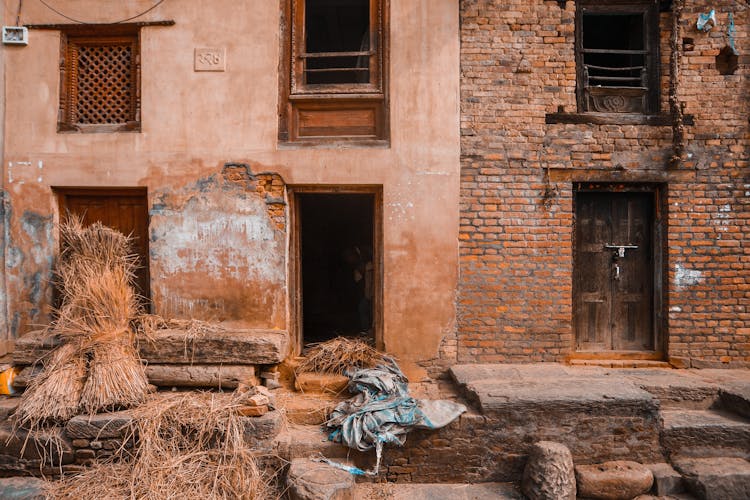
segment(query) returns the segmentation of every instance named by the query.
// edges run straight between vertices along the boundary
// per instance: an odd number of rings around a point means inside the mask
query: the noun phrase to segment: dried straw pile
[[[144,369],[133,346],[134,338],[129,324],[138,312],[137,298],[132,285],[136,263],[135,257],[130,253],[130,241],[128,237],[99,223],[84,227],[79,219],[71,218],[60,227],[61,251],[56,276],[62,300],[56,319],[48,329],[64,340],[64,344],[43,361],[44,369],[40,375],[32,380],[24,394],[17,412],[19,425],[36,430],[49,421],[64,421],[83,411],[90,413],[108,409],[130,406],[142,402],[147,392],[148,384]]]
[[[338,337],[328,341],[311,345],[305,355],[305,359],[296,367],[296,373],[308,372],[342,374],[349,368],[371,368],[384,363],[384,355],[362,340],[343,337]]]
[[[108,498],[166,499],[171,498],[238,499],[265,499],[271,497],[270,478],[264,477],[256,464],[255,456],[243,439],[244,427],[239,411],[245,396],[239,393],[225,394],[200,392],[196,393],[176,393],[152,396],[146,403],[133,410],[134,422],[131,433],[133,437],[137,436],[138,444],[134,454],[96,466],[79,475],[48,484],[47,494],[54,499]]]

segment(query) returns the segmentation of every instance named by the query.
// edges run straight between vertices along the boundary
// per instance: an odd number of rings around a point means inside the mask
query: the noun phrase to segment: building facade
[[[441,337],[455,331],[459,178],[459,47],[458,10],[454,0],[292,1],[128,1],[112,6],[95,0],[51,2],[57,13],[39,2],[4,1],[4,25],[29,27],[28,45],[3,45],[4,102],[2,311],[0,325],[7,352],[15,339],[49,322],[53,302],[52,274],[59,240],[56,226],[68,212],[104,222],[133,235],[142,265],[138,285],[149,310],[166,317],[191,318],[290,331],[297,351],[303,343],[356,329],[375,337],[379,346],[408,361],[436,358]],[[352,283],[350,255],[368,266],[371,320],[362,325],[357,303],[346,293],[360,293]]]
[[[748,181],[748,6],[746,2],[650,1],[512,1],[470,0],[461,2],[461,66],[462,70],[460,271],[457,342],[458,361],[495,362],[558,361],[574,358],[667,360],[676,366],[746,366],[750,360]],[[700,31],[696,22],[713,10],[713,19]]]
[[[294,354],[306,343],[339,334],[370,334],[380,348],[437,373],[455,362],[516,362],[615,359],[667,361],[678,367],[747,366],[750,362],[748,212],[748,3],[742,1],[650,0],[508,0],[288,0],[256,2],[179,0],[122,2],[115,11],[94,0],[55,2],[56,12],[41,4],[4,1],[4,24],[29,27],[29,45],[2,45],[3,215],[0,331],[8,351],[18,337],[49,322],[54,302],[52,279],[58,245],[56,225],[70,213],[109,224],[133,235],[143,265],[137,281],[146,308],[157,314],[289,331]]]

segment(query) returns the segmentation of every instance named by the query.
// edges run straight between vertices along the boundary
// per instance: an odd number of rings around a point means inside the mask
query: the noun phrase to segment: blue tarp
[[[405,442],[407,432],[414,428],[437,429],[447,425],[466,411],[466,406],[451,401],[437,400],[419,400],[411,397],[408,391],[408,381],[394,360],[389,360],[388,364],[369,369],[358,369],[345,373],[350,379],[348,390],[355,395],[350,399],[338,404],[326,425],[332,431],[329,436],[330,440],[344,444],[353,449],[365,451],[375,448],[378,456],[378,465],[383,446],[387,443],[401,446]],[[362,471],[349,471],[355,473],[365,473]]]

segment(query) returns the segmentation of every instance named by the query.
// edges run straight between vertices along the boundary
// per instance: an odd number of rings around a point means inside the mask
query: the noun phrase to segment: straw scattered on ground
[[[305,355],[305,359],[294,369],[298,373],[307,372],[341,374],[346,370],[352,368],[372,368],[385,362],[383,354],[378,351],[363,340],[343,337],[338,337],[326,342],[311,344]]]
[[[243,437],[245,426],[238,411],[245,396],[237,392],[230,394],[194,392],[154,395],[144,404],[132,410],[134,419],[130,438],[138,441],[132,456],[121,450],[120,456],[77,475],[55,482],[48,483],[47,493],[52,499],[115,498],[163,499],[170,498],[241,499],[253,500],[273,497],[270,485],[273,478],[263,474],[257,465],[256,456]]]

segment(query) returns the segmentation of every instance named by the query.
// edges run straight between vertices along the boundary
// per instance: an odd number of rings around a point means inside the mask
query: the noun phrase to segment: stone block
[[[545,441],[534,443],[529,453],[529,457],[524,470],[522,485],[522,492],[531,500],[576,500],[576,483],[572,456],[569,449],[564,445],[560,443]]]
[[[0,478],[0,498],[10,500],[43,500],[47,497],[44,493],[45,480],[29,477],[10,477],[6,478]]]
[[[353,500],[353,491],[355,484],[354,478],[350,473],[333,467],[329,465],[305,459],[294,459],[291,463],[287,476],[287,484],[291,500]]]
[[[645,464],[652,472],[654,479],[654,491],[657,496],[666,496],[674,494],[678,494],[684,492],[684,485],[682,477],[669,463],[654,463],[652,464]]]
[[[132,417],[130,413],[126,411],[106,413],[91,415],[79,415],[69,420],[65,428],[65,432],[67,436],[73,439],[84,439],[95,440],[115,438],[122,438],[127,435],[132,422]]]
[[[244,431],[243,435],[245,440],[250,444],[256,443],[274,438],[278,435],[281,430],[283,421],[283,417],[280,411],[270,411],[261,416],[255,417],[243,417]]]
[[[609,500],[630,500],[639,495],[647,493],[653,485],[653,474],[649,468],[639,463],[628,461],[612,461],[601,464],[576,466],[575,471],[578,493],[581,497],[594,499]]]

